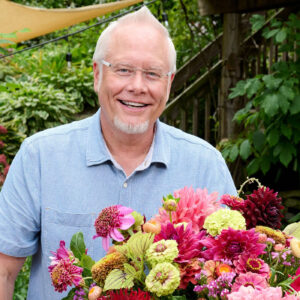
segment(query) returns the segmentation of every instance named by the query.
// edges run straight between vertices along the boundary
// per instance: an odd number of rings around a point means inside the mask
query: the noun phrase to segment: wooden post
[[[234,87],[236,83],[240,78],[240,55],[239,57],[240,49],[240,15],[233,13],[224,14],[224,23],[222,49],[222,56],[224,63],[222,68],[221,81],[219,104],[220,118],[220,139],[229,138],[234,137],[237,131],[234,127],[232,120],[234,115],[237,110],[237,98],[233,101],[228,98],[230,92],[230,88]]]

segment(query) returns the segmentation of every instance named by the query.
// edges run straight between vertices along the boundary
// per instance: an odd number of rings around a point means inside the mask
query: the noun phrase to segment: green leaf
[[[293,157],[293,153],[294,155],[296,151],[294,147],[290,144],[286,143],[284,147],[282,147],[279,157],[281,163],[286,167],[288,166],[291,161]]]
[[[265,156],[264,159],[261,160],[261,163],[260,168],[262,171],[264,175],[269,171],[271,163],[270,158],[269,156]]]
[[[128,289],[133,287],[134,285],[134,281],[133,283],[134,278],[132,275],[128,274],[123,271],[118,269],[115,269],[110,272],[105,281],[104,287],[104,291],[117,289],[126,288]]]
[[[278,94],[274,94],[276,93],[272,94],[267,94],[264,98],[264,99],[262,103],[262,107],[267,115],[270,117],[273,117],[278,111],[279,107],[279,103],[280,99],[279,100]]]
[[[87,256],[84,252],[84,254],[82,254],[80,262],[81,266],[84,268],[91,270],[92,266],[96,263],[95,262],[88,254]]]
[[[298,95],[300,94],[296,95],[290,107],[290,112],[292,115],[297,114],[300,112],[300,95]]]
[[[250,22],[252,25],[252,31],[257,31],[262,28],[265,22],[265,17],[263,15],[255,14],[250,18]]]
[[[268,39],[274,36],[278,33],[280,29],[273,29],[273,30],[265,32],[264,35],[265,38]]]
[[[265,83],[267,88],[273,90],[273,89],[277,90],[282,81],[282,79],[280,78],[275,78],[273,74],[269,74],[271,75],[264,75],[262,78],[262,79]]]
[[[259,169],[260,165],[259,160],[260,159],[256,158],[252,160],[247,167],[247,171],[249,175],[255,174]]]
[[[237,145],[238,144],[234,144],[232,148],[231,149],[229,157],[229,159],[231,162],[235,161],[239,153],[239,149]]]
[[[130,237],[130,238],[127,242],[127,247],[130,251],[130,252],[136,259],[141,258],[141,259],[144,257],[147,250],[153,242],[154,236],[154,235],[150,233],[145,233],[139,232]]]
[[[81,232],[75,233],[72,237],[70,244],[71,251],[73,252],[74,256],[80,260],[81,260],[82,255],[85,254],[86,247],[84,241],[83,233]]]
[[[251,152],[251,147],[250,143],[248,139],[247,139],[243,141],[240,146],[240,156],[245,160],[250,156]]]
[[[127,263],[124,263],[124,271],[128,274],[133,276],[134,278],[135,276],[135,275],[137,272],[135,268],[131,265]]]
[[[74,288],[70,290],[67,296],[61,299],[62,300],[73,300],[73,299],[75,295],[75,293],[77,289],[75,288]]]
[[[241,81],[238,82],[235,87],[231,89],[231,93],[229,95],[229,99],[232,99],[236,97],[245,95],[246,90],[245,89],[246,81],[241,80]]]
[[[255,148],[257,151],[261,151],[263,148],[265,144],[266,138],[263,132],[259,130],[258,130],[254,132],[252,137],[253,141],[253,144]]]
[[[294,92],[294,91],[291,87],[284,84],[281,86],[280,86],[279,90],[281,93],[283,95],[289,99],[289,100],[293,100],[295,95]]]
[[[279,93],[279,99],[280,99],[279,103],[279,107],[280,107],[284,115],[285,114],[288,112],[290,106],[290,102],[288,100],[285,96],[281,94],[281,96]]]
[[[286,39],[287,35],[286,29],[284,28],[283,28],[276,34],[275,39],[277,43],[281,43]]]
[[[289,139],[291,138],[292,134],[292,128],[287,125],[288,124],[282,123],[280,128],[282,133],[283,133],[284,137],[285,136]]]
[[[257,78],[253,78],[248,81],[248,85],[246,85],[246,92],[247,96],[249,99],[260,90],[263,85],[263,83]]]
[[[280,132],[275,128],[271,130],[270,131],[267,136],[267,140],[270,146],[275,146],[278,142],[280,134]]]

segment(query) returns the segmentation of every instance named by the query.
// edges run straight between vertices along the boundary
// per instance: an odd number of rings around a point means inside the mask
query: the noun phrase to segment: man
[[[27,299],[60,299],[62,295],[54,292],[47,269],[49,262],[50,251],[58,248],[60,240],[65,240],[68,245],[73,234],[79,231],[83,232],[89,255],[98,260],[104,253],[99,239],[91,240],[95,232],[93,227],[94,221],[101,209],[111,205],[119,204],[130,207],[145,215],[148,219],[157,213],[163,196],[186,186],[197,188],[207,188],[209,192],[218,191],[220,195],[225,193],[236,194],[235,188],[228,170],[219,152],[203,140],[161,123],[157,120],[165,107],[176,68],[176,53],[167,31],[153,16],[146,7],[124,17],[113,23],[104,31],[99,39],[94,56],[94,86],[101,108],[93,117],[84,120],[44,131],[26,139],[12,164],[0,197],[0,300],[12,299],[14,281],[23,263],[26,256],[33,255],[30,285]]]

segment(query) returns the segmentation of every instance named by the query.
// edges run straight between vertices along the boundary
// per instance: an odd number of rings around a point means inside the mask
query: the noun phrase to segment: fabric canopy
[[[15,42],[19,42],[31,39],[75,24],[89,20],[93,18],[107,14],[143,1],[141,0],[126,0],[77,8],[69,9],[45,9],[26,6],[5,0],[0,0],[0,33],[10,33],[17,32],[17,36],[17,38],[5,38],[8,40]],[[24,29],[29,29],[29,32],[18,32],[18,31]]]

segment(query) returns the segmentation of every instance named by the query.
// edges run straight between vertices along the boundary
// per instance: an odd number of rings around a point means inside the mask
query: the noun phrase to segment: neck
[[[102,133],[105,140],[107,146],[110,152],[114,158],[120,165],[123,169],[127,176],[129,176],[144,160],[150,148],[153,141],[154,135],[154,125],[149,127],[149,128],[145,133],[139,134],[128,134],[121,131],[117,129],[114,129],[110,126],[106,126],[105,122],[100,119],[101,125]]]

